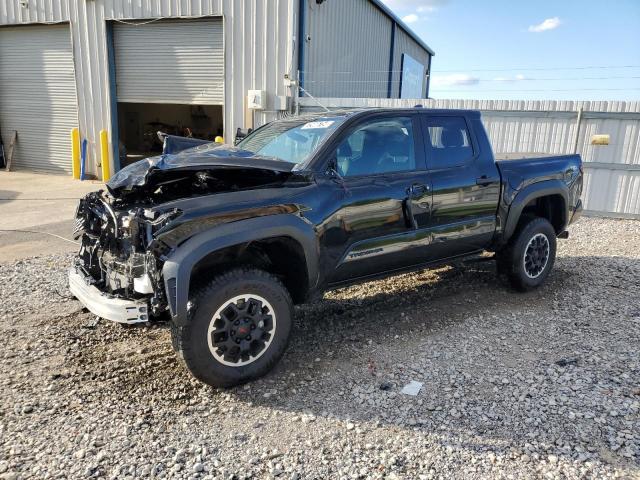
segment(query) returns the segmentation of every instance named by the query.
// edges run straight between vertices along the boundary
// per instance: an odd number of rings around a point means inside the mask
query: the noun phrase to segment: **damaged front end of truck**
[[[71,292],[81,299],[91,290],[93,299],[104,300],[102,308],[82,302],[96,315],[123,323],[136,323],[149,321],[150,315],[158,315],[166,309],[166,300],[161,279],[163,245],[154,239],[154,232],[181,214],[176,210],[157,216],[153,210],[143,208],[119,209],[113,207],[118,204],[109,193],[101,191],[89,194],[79,202],[73,236],[82,243],[70,275]],[[114,308],[104,309],[107,304],[112,304]]]
[[[209,144],[176,154],[159,156],[137,162],[118,172],[107,185],[107,190],[90,193],[80,200],[76,214],[74,236],[80,243],[80,250],[69,273],[70,290],[94,315],[121,323],[141,323],[160,316],[169,309],[162,273],[163,264],[177,247],[204,227],[208,228],[234,218],[226,204],[220,209],[221,202],[214,202],[211,196],[234,192],[243,192],[266,188],[281,187],[301,176],[292,170],[292,164],[265,157],[260,157],[234,147]]]

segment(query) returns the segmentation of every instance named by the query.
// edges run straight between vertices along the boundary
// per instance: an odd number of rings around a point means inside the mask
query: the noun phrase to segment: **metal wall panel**
[[[352,97],[387,98],[392,21],[383,12],[370,2],[365,0],[350,0],[348,1],[328,2],[318,5],[314,2],[306,3],[305,33],[310,39],[304,43],[304,63],[302,77],[304,88],[314,96],[331,97]]]
[[[400,91],[402,67],[402,55],[406,53],[419,62],[425,67],[425,76],[429,65],[429,53],[406,33],[403,29],[397,27],[394,45],[394,53],[392,85],[392,98],[400,98]],[[425,77],[422,89],[424,93],[426,89],[426,75]]]
[[[640,101],[556,101],[488,100],[453,100],[441,99],[420,101],[428,108],[455,108],[480,110],[495,154],[536,152],[559,154],[572,153],[577,142],[577,152],[581,154],[585,170],[583,197],[587,213],[640,218]],[[419,99],[373,99],[317,98],[319,102],[329,108],[352,108],[375,107],[404,108],[413,107]],[[610,134],[610,145],[600,146],[591,145],[591,137],[595,134]],[[317,110],[317,104],[309,99],[300,99],[304,110]],[[577,123],[577,112],[582,107],[583,113],[579,131]]]
[[[222,18],[202,20],[171,20],[138,25],[115,24],[114,29],[114,43],[117,98],[119,102],[177,104],[224,105],[224,50]]]
[[[69,131],[78,125],[76,94],[70,30],[68,23],[58,25],[9,27],[0,29],[0,122],[4,143],[8,146],[13,131],[18,131],[18,140],[13,157],[12,169],[27,168],[62,173],[71,173],[71,158],[69,144]]]
[[[294,53],[294,38],[297,32],[298,0],[135,0],[29,0],[24,8],[19,0],[0,0],[0,31],[3,25],[68,21],[71,25],[78,103],[78,118],[82,137],[89,140],[87,171],[99,175],[99,132],[103,129],[111,130],[110,90],[106,33],[107,21],[139,23],[158,18],[222,16],[224,25],[225,59],[225,99],[224,103],[225,139],[232,139],[237,128],[245,126],[245,99],[248,89],[266,89],[271,102],[274,95],[291,95],[291,88],[284,85],[283,78],[285,72],[294,77],[297,70],[297,57]],[[256,126],[274,118],[278,115],[269,107],[268,111],[251,114]]]

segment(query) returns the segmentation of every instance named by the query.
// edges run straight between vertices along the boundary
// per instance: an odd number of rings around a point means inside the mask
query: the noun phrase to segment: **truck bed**
[[[581,166],[581,160],[579,154],[559,155],[553,155],[537,154],[530,156],[524,156],[528,154],[518,153],[518,157],[513,157],[505,159],[503,155],[496,157],[496,163],[500,171],[503,178],[508,180],[512,186],[522,183],[527,183],[527,179],[535,179],[539,181],[551,179],[556,179],[561,180],[565,179],[565,173],[569,170],[578,171]]]

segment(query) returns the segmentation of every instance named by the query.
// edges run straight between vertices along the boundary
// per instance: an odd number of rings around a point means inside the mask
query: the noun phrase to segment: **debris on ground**
[[[417,396],[422,388],[423,384],[422,382],[415,381],[411,380],[407,385],[405,385],[401,391],[402,394],[413,396]]]

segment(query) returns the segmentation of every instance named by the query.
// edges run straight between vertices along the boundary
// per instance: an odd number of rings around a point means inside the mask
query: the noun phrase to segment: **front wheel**
[[[496,259],[499,272],[506,274],[513,287],[520,291],[525,291],[533,289],[539,286],[545,281],[554,265],[556,253],[556,234],[554,228],[547,219],[536,217],[525,217],[518,227],[507,248],[497,254]]]
[[[195,377],[207,384],[218,387],[228,387],[247,382],[264,375],[277,363],[287,346],[292,324],[292,303],[288,291],[277,278],[263,271],[252,269],[235,269],[215,278],[190,299],[191,318],[185,327],[172,327],[173,344],[187,367]]]

